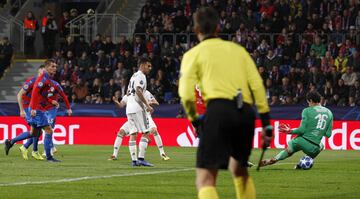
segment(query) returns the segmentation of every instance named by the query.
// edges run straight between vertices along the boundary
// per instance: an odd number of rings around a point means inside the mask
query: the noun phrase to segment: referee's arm
[[[263,127],[270,125],[270,120],[269,111],[270,111],[267,100],[266,95],[266,94],[262,79],[254,62],[247,51],[243,49],[243,58],[245,62],[245,65],[247,72],[248,83],[251,91],[252,92],[255,99],[255,103],[258,111],[259,112]]]
[[[194,121],[197,118],[195,102],[195,95],[194,91],[196,83],[199,82],[198,71],[198,66],[196,63],[196,58],[197,57],[192,54],[188,54],[192,51],[188,51],[188,53],[185,53],[182,60],[180,72],[179,87],[179,96],[180,94],[182,104],[186,112],[187,116],[190,121]]]

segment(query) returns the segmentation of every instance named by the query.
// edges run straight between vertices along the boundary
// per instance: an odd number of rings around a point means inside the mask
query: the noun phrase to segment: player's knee
[[[152,128],[150,131],[150,133],[154,135],[154,136],[158,135],[158,132],[156,128]]]
[[[121,129],[118,133],[117,136],[120,137],[124,137],[125,135],[125,131]]]

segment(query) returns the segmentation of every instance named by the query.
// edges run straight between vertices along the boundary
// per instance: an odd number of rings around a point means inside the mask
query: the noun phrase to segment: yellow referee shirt
[[[244,48],[235,43],[217,38],[212,38],[205,40],[184,54],[181,65],[181,71],[179,83],[179,93],[181,101],[190,120],[196,119],[194,87],[198,84],[202,93],[205,103],[212,99],[227,99],[232,100],[236,95],[239,88],[242,92],[243,96],[243,101],[253,105],[252,91],[259,114],[269,112],[269,109],[261,76],[259,74],[257,68],[249,54]]]

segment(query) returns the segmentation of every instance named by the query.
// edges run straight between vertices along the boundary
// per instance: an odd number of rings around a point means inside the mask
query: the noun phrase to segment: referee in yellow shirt
[[[255,188],[252,180],[247,171],[247,162],[251,151],[255,125],[255,114],[252,106],[254,98],[264,129],[268,129],[267,136],[263,135],[263,145],[268,146],[272,137],[272,133],[269,118],[269,109],[262,80],[252,59],[244,48],[232,42],[222,40],[216,37],[219,18],[217,11],[212,8],[200,8],[194,15],[194,29],[200,42],[197,46],[185,53],[181,65],[181,73],[179,85],[179,94],[188,117],[192,122],[199,134],[200,141],[197,153],[196,172],[196,182],[199,199],[217,199],[218,195],[215,187],[218,169],[230,169],[234,180],[237,198],[256,198]],[[203,117],[196,115],[194,87],[199,84],[207,109],[206,113]]]

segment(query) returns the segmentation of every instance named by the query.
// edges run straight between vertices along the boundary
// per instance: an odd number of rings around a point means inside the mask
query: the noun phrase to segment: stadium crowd
[[[67,30],[64,22],[69,20],[68,14],[64,14],[58,30],[65,39],[60,48],[56,50],[54,58],[59,64],[57,78],[63,86],[71,101],[82,103],[111,103],[113,96],[120,98],[125,95],[128,81],[135,69],[138,57],[148,57],[153,65],[149,80],[148,90],[154,94],[161,103],[179,103],[177,92],[179,69],[183,53],[198,42],[192,31],[192,14],[201,6],[213,6],[220,13],[221,19],[219,30],[219,37],[238,43],[248,50],[253,58],[263,79],[270,105],[306,104],[305,95],[308,90],[318,90],[323,96],[322,103],[327,105],[350,106],[360,105],[360,57],[359,53],[360,11],[359,0],[331,0],[327,1],[311,0],[254,0],[250,1],[190,0],[180,1],[148,0],[141,10],[141,16],[136,24],[135,33],[133,38],[120,37],[118,42],[114,42],[111,37],[98,34],[93,42],[87,43],[82,35],[75,39],[67,35]]]

